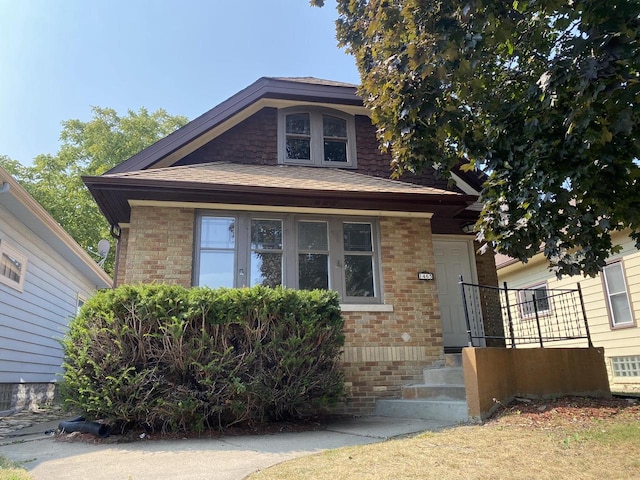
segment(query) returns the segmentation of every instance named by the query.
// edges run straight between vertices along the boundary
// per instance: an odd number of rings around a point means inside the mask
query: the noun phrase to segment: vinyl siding
[[[619,235],[613,239],[622,246],[622,251],[609,259],[610,262],[621,261],[627,284],[627,288],[634,320],[633,326],[612,328],[607,305],[605,289],[601,274],[593,278],[575,277],[563,277],[560,281],[547,269],[547,265],[541,255],[535,258],[527,265],[512,265],[498,270],[500,285],[506,281],[509,288],[524,288],[546,282],[549,288],[576,288],[577,282],[581,285],[588,322],[594,346],[604,347],[609,370],[611,370],[610,358],[620,356],[640,356],[640,252],[635,248],[634,243],[628,236]],[[640,385],[640,377],[625,378],[624,382],[631,385],[622,384],[620,379],[609,376],[613,390],[637,390]],[[584,347],[584,341],[573,341],[569,342],[557,342],[546,346],[567,346]]]
[[[60,255],[49,247],[46,240],[37,236],[0,205],[0,240],[7,243],[27,257],[24,291],[20,292],[4,284],[0,284],[0,383],[35,383],[56,381],[57,374],[61,373],[62,351],[59,341],[65,334],[70,319],[75,315],[78,294],[87,299],[95,289],[94,285]]]

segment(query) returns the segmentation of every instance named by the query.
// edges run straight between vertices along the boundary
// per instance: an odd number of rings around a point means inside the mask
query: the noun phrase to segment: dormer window
[[[355,167],[355,128],[353,116],[337,111],[326,109],[304,109],[297,108],[280,110],[279,135],[279,151],[280,163],[299,165],[344,167]]]

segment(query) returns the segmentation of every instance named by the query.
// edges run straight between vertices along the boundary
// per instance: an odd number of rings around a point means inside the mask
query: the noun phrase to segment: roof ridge
[[[313,84],[331,86],[346,87],[353,88],[357,88],[360,86],[358,84],[354,84],[349,82],[345,82],[333,80],[310,76],[292,77],[275,77],[267,76],[266,78],[279,81],[287,81],[292,82]]]

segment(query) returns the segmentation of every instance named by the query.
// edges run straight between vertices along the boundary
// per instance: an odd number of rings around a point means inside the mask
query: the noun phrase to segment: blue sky
[[[0,153],[28,165],[37,154],[58,152],[61,121],[71,119],[90,120],[92,106],[115,108],[122,116],[129,110],[165,108],[169,114],[181,114],[193,119],[263,76],[311,76],[354,83],[360,82],[353,58],[337,47],[334,22],[337,17],[334,0],[328,0],[323,9],[311,8],[306,0],[0,0]]]

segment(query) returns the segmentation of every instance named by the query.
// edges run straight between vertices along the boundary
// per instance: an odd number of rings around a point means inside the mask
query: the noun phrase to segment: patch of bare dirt
[[[491,418],[484,423],[488,426],[495,425],[538,428],[543,430],[560,429],[567,427],[585,427],[595,420],[603,420],[623,418],[629,421],[640,421],[640,398],[627,398],[613,397],[608,399],[583,397],[563,397],[552,399],[529,399],[517,398],[508,405],[501,405]],[[201,433],[189,432],[149,432],[142,429],[113,430],[109,437],[102,438],[86,433],[64,433],[57,436],[57,441],[107,444],[145,441],[196,438],[219,438],[223,436],[256,435],[270,435],[282,432],[316,431],[325,429],[328,422],[338,419],[339,415],[328,415],[281,422],[269,422],[239,425],[226,428],[212,428]]]
[[[619,397],[605,398],[575,397],[570,396],[552,399],[523,399],[517,398],[511,403],[505,406],[501,406],[487,422],[497,423],[507,425],[527,426],[541,428],[556,428],[571,425],[578,426],[585,425],[594,420],[606,420],[621,417],[633,421],[640,421],[640,398],[623,398]]]

